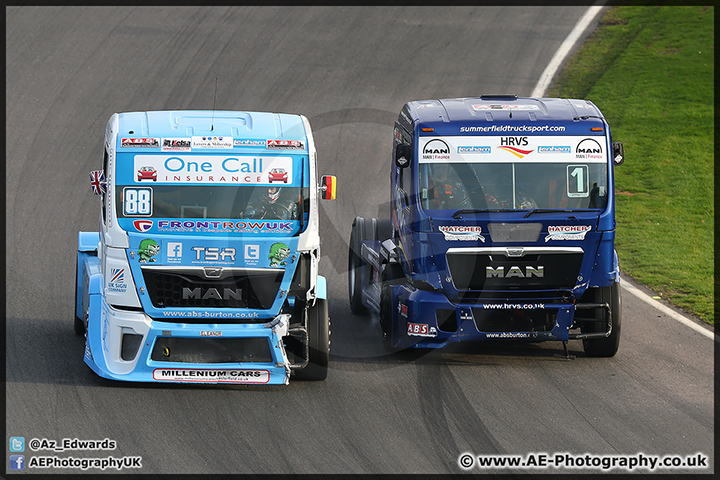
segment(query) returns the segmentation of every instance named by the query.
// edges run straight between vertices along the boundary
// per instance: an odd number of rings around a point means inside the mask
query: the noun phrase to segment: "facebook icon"
[[[13,470],[24,470],[25,459],[24,455],[10,455],[10,469]]]
[[[167,257],[168,261],[175,260],[180,260],[182,257],[182,243],[168,242],[167,247]]]

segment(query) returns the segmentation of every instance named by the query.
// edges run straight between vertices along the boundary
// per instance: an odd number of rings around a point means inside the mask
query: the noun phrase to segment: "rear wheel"
[[[324,299],[317,299],[315,305],[308,309],[308,320],[307,325],[309,348],[309,363],[304,369],[294,371],[295,377],[301,380],[317,381],[326,379],[328,370],[330,343],[330,325],[327,301]]]
[[[79,307],[78,286],[77,288],[79,273],[76,266],[75,292],[75,298],[74,321],[74,331],[76,335],[81,336],[85,334],[85,327],[84,320],[77,316],[78,308]]]
[[[610,306],[611,322],[611,333],[608,337],[600,338],[583,339],[583,345],[585,353],[589,356],[596,357],[611,357],[615,355],[619,347],[622,319],[622,310],[621,291],[619,282],[615,282],[611,287],[600,288],[596,289],[594,302],[599,303],[606,303]],[[601,332],[606,330],[606,326],[605,322],[586,322],[581,328],[583,333]],[[607,312],[603,309],[595,309],[595,318],[605,318]]]

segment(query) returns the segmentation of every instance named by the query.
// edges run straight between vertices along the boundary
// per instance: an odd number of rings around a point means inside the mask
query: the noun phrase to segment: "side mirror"
[[[409,144],[398,144],[395,151],[395,161],[396,165],[400,168],[405,168],[409,165],[410,161],[411,153],[411,149]]]
[[[337,181],[335,176],[326,175],[328,176],[322,176],[320,189],[321,191],[321,198],[325,200],[332,200],[336,199],[336,187]]]
[[[95,170],[90,172],[91,183],[92,193],[95,195],[101,195],[106,193],[106,182],[103,170]]]
[[[623,165],[624,161],[624,150],[622,142],[613,142],[613,161],[615,166]]]

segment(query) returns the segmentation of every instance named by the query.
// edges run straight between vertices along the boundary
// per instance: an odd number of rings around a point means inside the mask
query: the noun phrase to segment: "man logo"
[[[527,265],[525,273],[519,268],[521,267],[513,266],[505,273],[505,266],[500,266],[494,269],[492,266],[486,266],[486,278],[511,278],[515,277],[520,278],[528,278],[533,277],[544,278],[544,266],[532,267]]]
[[[450,151],[449,147],[444,141],[437,139],[433,139],[424,146],[423,150],[423,154],[433,155],[449,155]]]
[[[579,143],[576,148],[576,153],[581,154],[602,154],[602,148],[600,144],[595,140],[591,138],[586,138]]]
[[[222,294],[215,288],[202,289],[199,287],[191,289],[186,287],[182,289],[182,300],[195,299],[199,299],[206,300],[210,299],[217,300],[242,300],[242,289],[236,289],[224,288]]]

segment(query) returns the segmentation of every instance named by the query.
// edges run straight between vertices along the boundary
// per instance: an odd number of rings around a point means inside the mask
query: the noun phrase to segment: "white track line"
[[[601,11],[603,7],[602,2],[599,2],[589,8],[581,18],[557,51],[544,71],[530,97],[543,97],[559,66],[564,62],[566,57],[587,28]],[[637,288],[623,281],[622,286],[623,290],[631,294],[665,314],[705,336],[711,339],[715,336],[714,332],[698,324],[686,317],[678,313],[652,298]]]
[[[623,292],[627,292],[635,296],[639,299],[668,316],[689,327],[701,334],[711,339],[714,339],[715,333],[673,310],[667,307],[658,301],[652,298],[637,288],[626,282],[622,282],[621,287]]]
[[[596,4],[588,8],[588,9],[561,45],[540,77],[538,82],[530,97],[543,97],[553,78],[557,70],[564,61],[570,51],[590,24],[600,12],[603,8],[603,4]]]

